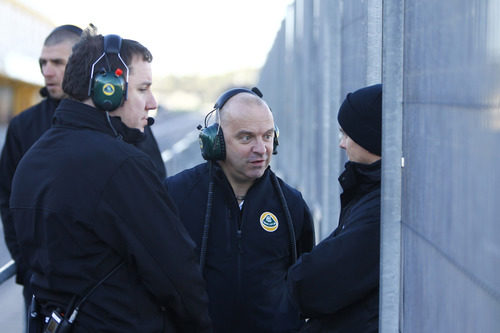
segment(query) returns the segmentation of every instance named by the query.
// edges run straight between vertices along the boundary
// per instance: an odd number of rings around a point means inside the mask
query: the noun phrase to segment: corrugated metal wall
[[[290,8],[260,76],[259,86],[273,110],[280,132],[279,155],[274,158],[273,167],[290,183],[300,189],[315,214],[319,240],[325,237],[336,227],[339,210],[339,189],[337,178],[343,168],[345,156],[338,147],[337,111],[346,94],[363,86],[382,81],[384,85],[382,240],[381,327],[383,332],[500,332],[500,186],[499,158],[500,134],[500,0],[461,0],[443,1],[421,0],[297,0]],[[400,166],[404,156],[404,169]]]
[[[338,147],[338,128],[336,113],[346,94],[363,86],[381,82],[382,62],[382,0],[354,1],[316,1],[298,0],[290,7],[260,76],[259,85],[274,112],[277,124],[280,129],[280,140],[279,155],[274,159],[273,164],[289,182],[301,189],[315,213],[320,219],[318,229],[321,238],[325,237],[337,223],[339,189],[337,179],[345,162],[345,155]]]

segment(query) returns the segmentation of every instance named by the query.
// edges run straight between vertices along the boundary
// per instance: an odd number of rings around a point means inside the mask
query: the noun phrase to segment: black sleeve
[[[342,308],[357,301],[379,285],[379,255],[380,223],[373,222],[371,223],[359,224],[355,227],[336,236],[331,235],[320,243],[309,253],[303,254],[296,263],[289,270],[288,286],[289,292],[293,300],[298,306],[304,315],[314,317],[333,313]]]
[[[111,223],[96,226],[99,234],[110,242],[114,248],[125,257],[135,262],[141,279],[148,290],[157,298],[158,302],[172,311],[178,319],[181,326],[195,328],[193,331],[202,332],[210,329],[210,321],[208,313],[208,298],[195,251],[195,246],[172,206],[172,202],[164,186],[145,163],[150,165],[151,160],[140,164],[135,161],[128,163],[117,171],[103,196],[101,210]],[[125,182],[131,191],[122,190]]]
[[[298,257],[304,253],[311,251],[315,243],[315,235],[313,219],[312,215],[308,206],[302,198],[303,206],[303,218],[302,229],[300,233],[300,237],[297,238],[297,255]]]
[[[11,121],[8,128],[5,140],[0,159],[0,209],[5,241],[7,247],[12,258],[16,263],[17,267],[16,278],[16,283],[23,285],[25,280],[29,274],[27,265],[22,259],[15,229],[9,207],[9,203],[11,192],[11,186],[16,168],[23,155],[23,148],[19,137],[17,133],[21,131],[17,129],[15,121]]]
[[[17,261],[20,255],[18,243],[17,242],[15,230],[10,213],[9,207],[9,203],[11,192],[11,184],[18,163],[22,156],[22,149],[13,123],[11,123],[8,128],[5,140],[0,159],[0,208],[3,225],[5,241],[8,249],[13,259]]]

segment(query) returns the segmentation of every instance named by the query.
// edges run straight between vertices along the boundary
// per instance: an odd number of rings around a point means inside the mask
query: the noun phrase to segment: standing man
[[[82,31],[79,27],[72,25],[63,25],[54,29],[45,39],[39,60],[40,69],[45,81],[45,87],[41,89],[40,93],[44,98],[41,102],[27,109],[10,121],[0,159],[0,208],[6,244],[12,257],[16,261],[17,267],[16,282],[24,286],[23,292],[28,305],[31,301],[31,291],[28,284],[29,280],[29,272],[25,264],[19,259],[19,248],[9,211],[9,202],[11,191],[11,183],[17,166],[22,157],[33,144],[51,125],[54,112],[62,98],[66,97],[62,87],[62,82],[66,65],[74,44],[80,39]],[[149,126],[145,130],[146,135],[144,140],[135,144],[138,148],[150,155],[157,169],[161,179],[165,178],[166,172],[157,143]]]
[[[151,53],[136,41],[122,39],[116,35],[100,36],[90,29],[83,33],[81,40],[75,45],[64,74],[63,89],[69,98],[61,101],[54,115],[53,124],[27,152],[19,164],[13,180],[10,208],[22,258],[33,272],[31,282],[36,300],[39,325],[49,317],[48,327],[53,328],[59,318],[59,325],[71,325],[74,332],[209,332],[208,301],[193,243],[175,212],[175,208],[160,179],[151,158],[132,144],[144,139],[144,129],[148,122],[148,111],[157,107],[152,91]]]
[[[297,256],[311,249],[314,244],[314,231],[310,212],[300,192],[287,185],[272,172],[269,165],[272,154],[278,144],[273,116],[258,89],[234,88],[220,96],[214,107],[219,122],[201,131],[202,156],[209,161],[167,178],[166,185],[179,209],[181,218],[197,246],[209,296],[209,308],[216,332],[238,333],[243,332],[291,332],[299,329],[304,323],[295,307],[288,302],[286,288],[287,269],[295,261]]]
[[[66,64],[71,52],[71,48],[80,38],[82,30],[74,25],[64,25],[56,28],[48,35],[44,43],[39,60],[40,69],[45,81],[45,87],[41,89],[40,93],[44,99],[39,103],[27,109],[10,121],[0,159],[0,208],[6,245],[12,257],[16,261],[17,269],[16,282],[24,286],[23,291],[26,307],[31,303],[32,294],[29,284],[30,273],[25,263],[20,260],[19,249],[11,216],[9,210],[9,202],[11,191],[11,184],[17,166],[22,157],[33,144],[51,125],[53,114],[60,101],[64,96],[62,89],[62,81]]]
[[[380,220],[382,112],[382,85],[378,84],[357,90],[353,93],[348,94],[339,111],[338,118],[342,135],[340,148],[345,149],[349,160],[345,166],[345,170],[338,179],[344,191],[341,195],[341,212],[338,226],[332,234],[322,241],[309,253],[303,255],[289,271],[288,287],[293,299],[303,314],[309,319],[302,332],[378,332],[379,288]]]

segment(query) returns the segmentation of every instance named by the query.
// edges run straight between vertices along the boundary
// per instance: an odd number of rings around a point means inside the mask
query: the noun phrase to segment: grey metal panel
[[[337,111],[342,101],[341,90],[341,30],[342,6],[335,2],[328,0],[322,0],[320,6],[320,17],[319,21],[320,29],[319,34],[320,38],[319,47],[321,71],[322,75],[320,128],[321,138],[319,138],[321,146],[319,158],[321,169],[318,173],[322,186],[322,192],[318,200],[321,210],[321,219],[317,228],[317,241],[321,240],[330,234],[338,224],[338,217],[340,209],[339,197],[341,190],[337,179],[343,167],[341,151],[338,146],[339,141],[338,132]]]
[[[464,279],[471,280],[467,289],[459,289],[465,298],[463,302],[479,293],[490,294],[476,305],[476,312],[481,313],[489,309],[487,298],[494,298],[500,305],[500,247],[498,243],[500,207],[497,203],[500,176],[493,166],[499,163],[499,157],[495,152],[500,141],[500,132],[484,127],[490,122],[492,113],[472,105],[468,108],[462,106],[425,104],[408,104],[405,108],[405,154],[406,166],[404,172],[404,225],[427,242],[417,248],[413,248],[410,243],[404,242],[405,262],[408,256],[427,256],[425,246],[435,248],[434,255],[425,257],[426,267],[450,276],[446,281],[438,280],[425,286],[434,296],[425,300],[426,304],[432,305],[441,299],[447,299],[448,295],[443,294],[444,283],[453,285]],[[404,275],[424,279],[426,272],[421,266],[413,266],[406,262]],[[405,301],[420,296],[421,290],[405,283]],[[427,311],[423,308],[405,310],[405,318],[410,312]],[[445,266],[438,263],[446,259],[450,265]],[[465,304],[453,303],[460,307]],[[500,312],[496,313],[500,319]],[[494,331],[492,326],[489,331]]]
[[[417,234],[409,228],[405,228],[403,240],[409,250],[405,256],[405,266],[418,268],[418,272],[408,272],[404,274],[405,295],[404,310],[404,325],[402,331],[407,333],[434,332],[452,332],[461,333],[478,332],[491,333],[498,332],[500,327],[500,303],[489,293],[483,289],[478,287],[477,282],[462,271],[459,266],[451,261],[437,248],[424,240],[425,236]]]
[[[341,50],[342,54],[342,75],[343,97],[348,93],[360,88],[365,85],[367,74],[367,28],[368,24],[367,15],[366,1],[343,1],[342,34]]]
[[[498,52],[491,46],[492,40],[499,41],[498,20],[498,2],[494,1],[413,1],[407,5],[405,21],[404,126],[404,152],[406,164],[403,174],[403,220],[404,332],[434,331],[443,332],[498,332],[500,328],[500,248],[498,240],[500,233],[500,208],[498,204],[500,177],[496,167],[500,161],[497,151],[500,140],[500,128],[498,124],[498,109],[500,74]]]
[[[402,304],[401,297],[401,197],[402,172],[401,167],[402,147],[403,99],[403,78],[404,68],[403,64],[404,46],[404,1],[398,0],[384,0],[383,41],[383,84],[382,147],[382,185],[381,218],[380,301],[380,318],[379,327],[381,332],[399,332],[401,327]]]

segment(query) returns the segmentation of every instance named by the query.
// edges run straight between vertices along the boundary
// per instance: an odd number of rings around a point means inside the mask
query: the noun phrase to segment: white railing
[[[16,271],[16,265],[14,261],[12,260],[11,260],[8,262],[0,268],[0,285],[4,282],[10,278],[15,275]]]

